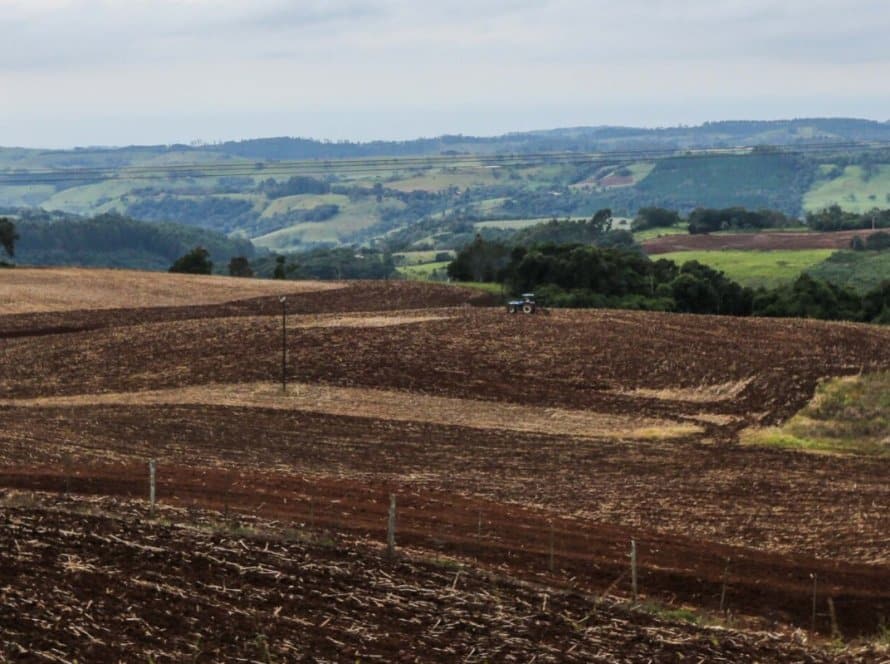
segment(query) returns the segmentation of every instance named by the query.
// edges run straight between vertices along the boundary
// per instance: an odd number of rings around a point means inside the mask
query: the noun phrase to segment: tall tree
[[[15,243],[19,238],[15,226],[11,220],[7,218],[0,218],[0,244],[8,256],[13,257],[15,249]]]
[[[209,257],[209,253],[205,248],[198,246],[175,261],[169,270],[169,272],[196,274],[211,274],[212,270],[213,264]]]
[[[231,258],[228,268],[230,276],[245,277],[253,277],[254,273],[247,258],[243,256],[236,256]]]

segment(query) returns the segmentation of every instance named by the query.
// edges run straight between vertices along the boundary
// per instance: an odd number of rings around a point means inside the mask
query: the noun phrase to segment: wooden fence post
[[[638,597],[637,561],[637,557],[636,544],[634,538],[631,541],[631,566],[632,592],[633,600],[636,604]]]
[[[837,620],[837,616],[833,598],[829,597],[827,601],[828,605],[831,622],[832,638],[835,639],[841,639],[841,634],[838,625]]]
[[[731,560],[727,559],[723,575],[720,602],[720,612],[725,615],[725,602],[727,586],[728,573]]]
[[[396,517],[396,494],[390,494],[390,501],[388,517],[387,540],[387,552],[390,557],[395,556],[395,548],[396,544],[395,539]]]
[[[149,491],[150,511],[153,515],[155,509],[156,497],[156,461],[153,459],[149,461]]]
[[[555,568],[554,559],[554,524],[552,520],[550,522],[549,551],[549,570],[552,574]]]
[[[816,630],[816,618],[817,596],[817,574],[813,573],[811,576],[813,580],[812,612],[811,615],[811,634],[815,636]]]

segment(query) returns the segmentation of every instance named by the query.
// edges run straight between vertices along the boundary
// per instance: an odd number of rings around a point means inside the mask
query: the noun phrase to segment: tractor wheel
[[[528,314],[532,314],[535,310],[534,305],[527,303],[523,305],[522,309],[523,313]]]
[[[514,306],[508,306],[507,309],[508,313],[512,314],[516,314],[517,312],[517,308]]]

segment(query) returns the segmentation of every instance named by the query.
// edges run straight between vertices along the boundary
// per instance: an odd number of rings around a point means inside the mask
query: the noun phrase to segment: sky
[[[0,145],[38,147],[188,143],[275,136],[298,136],[335,140],[406,139],[444,134],[493,135],[506,132],[583,125],[670,126],[718,120],[837,116],[890,120],[890,4],[885,0],[437,0],[303,0],[0,0]]]

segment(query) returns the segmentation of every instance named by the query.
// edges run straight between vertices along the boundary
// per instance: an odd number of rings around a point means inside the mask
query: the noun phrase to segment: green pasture
[[[273,250],[292,250],[302,244],[337,242],[350,235],[379,223],[381,211],[394,208],[402,209],[405,205],[399,201],[387,199],[380,205],[372,198],[366,198],[353,202],[343,195],[344,201],[338,214],[324,222],[302,222],[252,239],[255,245]],[[333,195],[314,196],[316,202]]]
[[[676,262],[679,266],[688,261],[694,260],[723,272],[730,278],[745,286],[771,288],[794,280],[801,274],[828,258],[835,251],[831,249],[814,249],[812,250],[778,250],[772,251],[742,250],[687,251],[653,255],[652,260],[663,258]]]
[[[349,205],[349,197],[338,194],[302,194],[274,199],[268,204],[262,214],[262,218],[267,218],[272,216],[283,215],[295,210],[309,210],[322,205],[334,204],[339,206],[344,207]]]
[[[469,187],[480,186],[494,183],[498,179],[495,174],[496,169],[486,167],[460,166],[460,167],[440,169],[432,169],[387,182],[385,187],[405,192],[418,190],[427,191],[440,191],[455,187],[462,189]]]
[[[890,208],[890,165],[883,164],[876,167],[875,172],[869,176],[861,166],[847,166],[839,177],[832,179],[821,179],[803,196],[803,208],[808,211],[817,211],[835,204],[848,211],[859,213],[866,212],[874,208]],[[820,172],[825,173],[824,167]]]
[[[434,263],[437,255],[441,253],[447,253],[452,256],[455,252],[448,250],[425,250],[423,251],[413,251],[399,252],[392,255],[396,259],[401,259],[404,267],[413,266],[420,266],[424,264]]]
[[[681,235],[688,234],[688,226],[685,224],[680,224],[675,226],[667,227],[652,228],[641,231],[634,232],[634,239],[639,242],[671,235]]]

